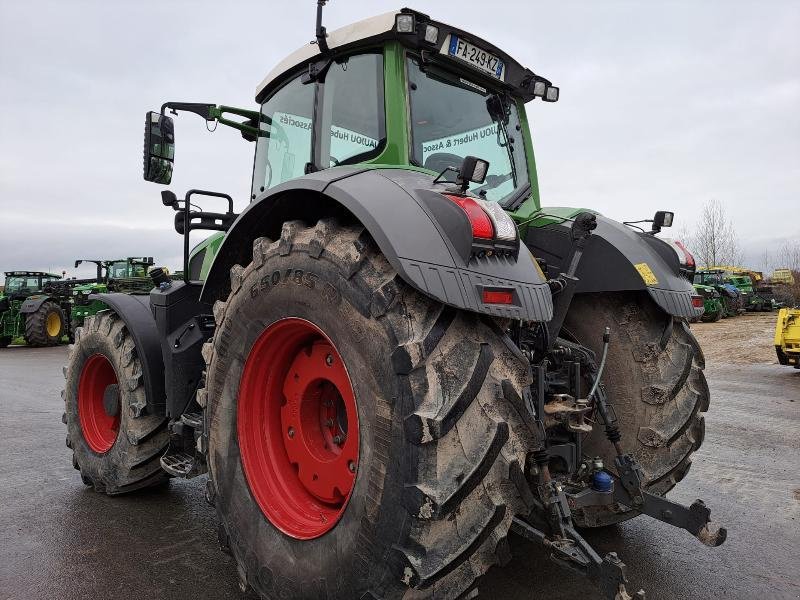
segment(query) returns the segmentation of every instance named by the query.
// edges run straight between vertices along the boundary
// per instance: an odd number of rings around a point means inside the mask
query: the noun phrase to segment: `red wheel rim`
[[[316,325],[300,318],[287,318],[275,322],[264,330],[254,344],[243,369],[238,401],[237,427],[242,464],[251,493],[265,516],[275,527],[293,538],[306,540],[318,537],[332,529],[344,513],[354,485],[359,455],[359,427],[355,398],[347,370],[335,346]]]
[[[107,391],[117,394],[116,407],[113,415],[108,414],[103,400],[109,386],[118,385],[118,381],[112,365],[104,355],[94,354],[87,359],[80,376],[78,390],[78,406],[79,420],[84,439],[89,447],[95,452],[102,454],[108,452],[115,443],[119,430],[120,423],[118,393],[118,389]]]

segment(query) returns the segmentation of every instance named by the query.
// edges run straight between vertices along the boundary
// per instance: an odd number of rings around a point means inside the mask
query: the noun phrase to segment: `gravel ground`
[[[69,451],[64,447],[65,428],[61,422],[61,367],[67,354],[64,347],[43,349],[11,348],[0,352],[0,538],[0,600],[68,598],[210,600],[239,598],[233,561],[217,548],[215,514],[203,499],[204,478],[171,482],[168,488],[111,499],[86,489],[71,465]],[[775,314],[746,315],[712,324],[693,325],[706,354],[712,397],[705,444],[695,456],[693,468],[670,496],[685,503],[702,497],[711,508],[713,518],[729,528],[728,542],[718,549],[707,548],[682,531],[644,517],[600,531],[590,531],[586,537],[601,553],[616,550],[628,565],[633,589],[646,588],[649,599],[800,599],[800,422],[800,371],[776,365],[771,344]],[[493,569],[481,583],[481,597],[510,600],[598,598],[592,587],[552,564],[538,547],[518,539],[513,541],[514,560],[506,567]]]
[[[745,313],[737,317],[723,319],[715,323],[697,323],[690,326],[701,344],[708,364],[738,364],[742,365],[761,364],[778,364],[773,343],[777,312]]]

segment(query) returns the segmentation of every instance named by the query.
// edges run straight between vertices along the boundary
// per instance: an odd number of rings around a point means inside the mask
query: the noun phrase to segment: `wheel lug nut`
[[[351,472],[355,472],[356,468],[354,461],[349,461],[348,463],[348,467],[350,471]]]
[[[325,359],[326,364],[329,366],[333,364],[334,360],[332,355],[330,354],[328,354]]]
[[[333,439],[334,443],[340,446],[343,441],[343,437],[340,435],[336,435]]]
[[[332,427],[334,423],[333,419],[329,418],[326,421],[326,426],[331,427]]]
[[[287,434],[289,438],[293,438],[295,434],[295,431],[293,427],[289,427],[287,433]]]

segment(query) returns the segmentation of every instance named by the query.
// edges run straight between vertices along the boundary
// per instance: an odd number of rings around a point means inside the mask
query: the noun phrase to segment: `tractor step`
[[[162,469],[171,475],[178,477],[187,477],[191,476],[196,467],[196,460],[195,456],[186,452],[176,452],[174,453],[168,453],[161,457],[160,462]]]

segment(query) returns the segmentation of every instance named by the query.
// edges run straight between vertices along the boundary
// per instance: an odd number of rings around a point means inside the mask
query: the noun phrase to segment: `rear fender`
[[[46,295],[36,295],[34,296],[30,296],[24,300],[20,306],[19,312],[23,314],[29,314],[38,311],[42,304],[46,301],[50,299],[50,297]]]
[[[550,291],[536,263],[522,245],[518,258],[472,258],[466,245],[472,244],[469,224],[460,209],[433,190],[433,177],[423,173],[398,169],[369,169],[362,167],[341,167],[318,172],[284,183],[261,195],[242,212],[230,229],[210,269],[201,297],[206,303],[225,298],[230,290],[230,268],[237,264],[245,265],[250,262],[253,242],[259,235],[277,239],[284,221],[298,218],[310,224],[323,217],[337,216],[347,220],[356,220],[364,226],[400,277],[413,288],[448,305],[480,313],[529,321],[548,321],[552,316],[552,300]],[[514,288],[515,305],[486,305],[481,300],[481,289],[485,286]]]
[[[142,374],[148,401],[148,407],[152,406],[156,414],[165,414],[166,400],[165,396],[164,365],[159,335],[151,309],[149,297],[116,293],[91,294],[89,299],[101,301],[111,308],[123,321],[135,344],[136,351],[142,366]]]
[[[638,232],[618,222],[597,214],[597,227],[589,238],[576,274],[579,279],[576,293],[646,290],[658,306],[667,313],[677,317],[690,318],[697,316],[699,311],[692,306],[693,287],[680,273],[680,265],[677,255],[669,245],[654,236]],[[546,259],[549,277],[555,277],[561,272],[566,270],[564,263],[570,253],[570,222],[558,224],[551,224],[541,228],[531,227],[526,233],[525,242],[535,256]]]

